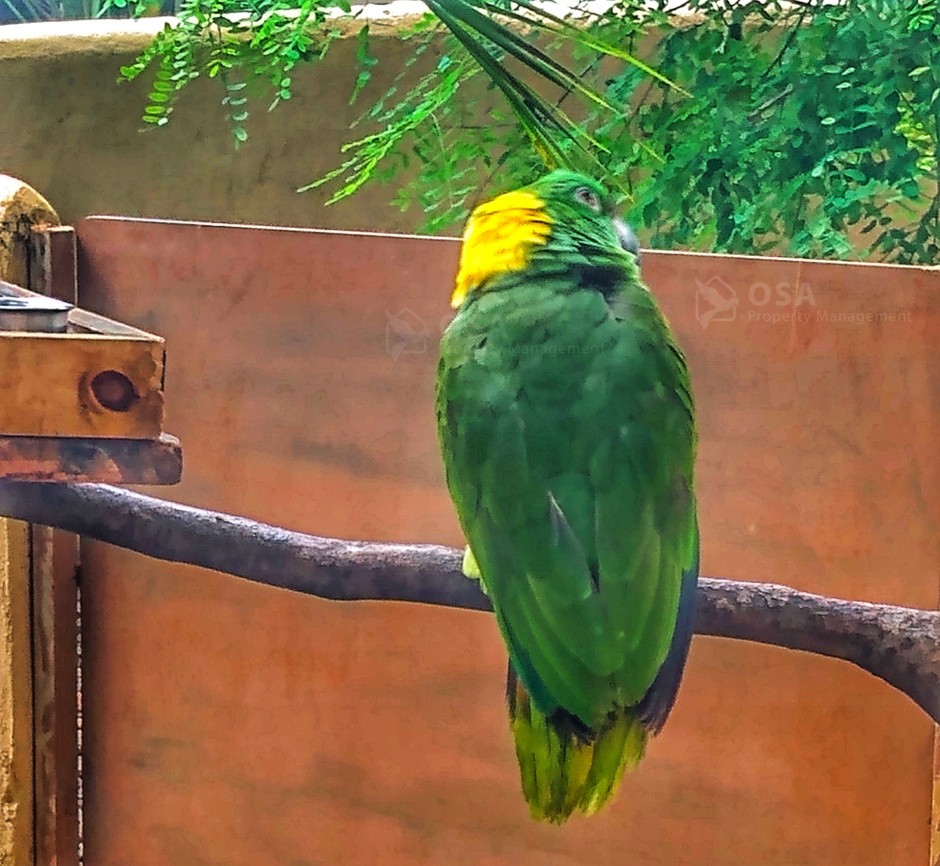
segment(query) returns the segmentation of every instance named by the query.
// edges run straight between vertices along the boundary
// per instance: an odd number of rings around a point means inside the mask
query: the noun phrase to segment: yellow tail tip
[[[631,712],[624,711],[590,739],[568,725],[546,718],[532,703],[520,684],[511,675],[510,716],[524,795],[534,819],[562,824],[576,812],[592,816],[609,801],[617,789],[625,771],[634,768],[643,756],[648,733]]]

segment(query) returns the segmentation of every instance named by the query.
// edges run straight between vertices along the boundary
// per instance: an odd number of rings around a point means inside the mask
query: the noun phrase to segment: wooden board
[[[75,866],[78,862],[78,812],[77,789],[78,752],[77,745],[77,672],[76,651],[78,614],[76,600],[79,546],[77,536],[41,526],[33,526],[31,552],[33,597],[32,602],[32,619],[34,639],[33,677],[34,697],[34,761],[36,866]]]
[[[83,549],[86,801],[85,866],[160,866],[223,862],[228,866],[479,866],[607,866],[626,862],[663,866],[924,866],[928,864],[933,726],[909,700],[850,665],[805,654],[697,637],[674,716],[609,811],[559,828],[532,823],[522,801],[503,701],[505,654],[491,616],[412,606],[327,603],[88,543]],[[434,428],[433,373],[459,247],[447,240],[96,219],[79,226],[81,302],[87,307],[160,332],[174,348],[168,421],[187,443],[187,478],[172,496],[194,505],[233,511],[305,531],[364,539],[461,543],[443,482]],[[940,402],[940,275],[928,270],[648,252],[642,266],[689,354],[702,429],[698,484],[705,574],[782,582],[816,592],[926,607],[937,605],[940,478],[936,440]],[[812,317],[777,321],[779,289],[807,284],[813,291]],[[697,285],[720,279],[737,298],[734,317],[709,315]]]
[[[45,808],[36,797],[36,764],[42,755],[36,749],[37,716],[34,705],[37,642],[32,614],[34,570],[32,540],[35,528],[18,521],[0,519],[0,804],[0,862],[14,866],[48,866],[46,861],[36,856],[36,816]],[[60,220],[49,203],[32,188],[14,178],[0,174],[0,279],[24,283],[31,272],[29,250],[32,227],[40,224],[57,226]],[[7,396],[0,390],[0,404]]]
[[[32,333],[0,331],[0,435],[58,436],[156,439],[163,430],[164,399],[163,390],[165,351],[163,339],[76,308],[70,314],[70,332],[65,334]],[[115,387],[122,389],[114,400],[109,398]],[[33,294],[19,289],[23,295]]]
[[[934,767],[932,813],[930,834],[931,838],[931,850],[930,863],[934,866],[940,866],[940,726],[935,731],[934,754]]]
[[[78,667],[79,537],[46,527],[33,526],[31,537],[31,566],[34,729],[34,833],[36,866],[79,866]],[[45,227],[32,230],[29,247],[29,275],[31,290],[73,304],[77,303],[75,234],[71,227]],[[59,457],[74,451],[75,439],[68,439]],[[70,459],[59,463],[60,472],[67,466],[78,468]],[[152,447],[152,443],[137,443],[138,447]],[[43,451],[51,444],[44,440]]]
[[[30,526],[23,522],[0,518],[0,789],[4,793],[0,813],[0,850],[3,863],[12,866],[34,866],[34,845],[33,724],[30,595]]]
[[[182,470],[182,455],[179,439],[163,433],[157,440],[105,439],[84,439],[65,437],[0,436],[0,480],[52,482],[89,482],[117,484],[173,485],[180,481]]]

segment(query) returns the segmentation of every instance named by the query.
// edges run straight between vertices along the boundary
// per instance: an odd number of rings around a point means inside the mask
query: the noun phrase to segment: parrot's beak
[[[640,255],[640,251],[638,239],[629,225],[621,219],[615,217],[612,221],[622,248],[631,253],[639,261]]]

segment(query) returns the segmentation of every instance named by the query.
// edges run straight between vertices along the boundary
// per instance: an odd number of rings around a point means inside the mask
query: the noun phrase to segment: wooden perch
[[[389,544],[339,540],[298,533],[240,517],[184,506],[105,485],[0,482],[0,515],[51,526],[160,559],[205,567],[260,583],[334,600],[410,601],[474,610],[491,610],[489,602],[476,583],[461,575],[461,552],[444,546]],[[832,599],[772,584],[701,578],[696,619],[696,633],[745,640],[819,654],[852,662],[907,694],[940,724],[940,612]]]

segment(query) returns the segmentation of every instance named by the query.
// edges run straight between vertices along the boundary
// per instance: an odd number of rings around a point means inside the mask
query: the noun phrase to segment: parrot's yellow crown
[[[461,306],[470,290],[490,278],[509,271],[520,270],[527,266],[529,254],[533,247],[544,245],[551,234],[553,221],[545,209],[545,202],[537,195],[525,189],[503,194],[477,207],[466,224],[460,261],[454,290],[451,299],[451,306],[457,308]]]

